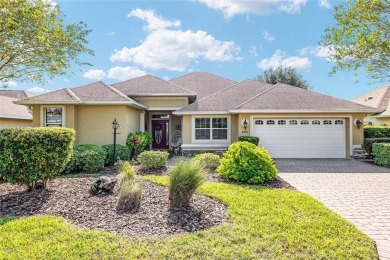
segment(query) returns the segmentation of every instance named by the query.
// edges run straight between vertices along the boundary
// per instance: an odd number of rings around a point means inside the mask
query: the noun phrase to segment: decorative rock
[[[100,176],[91,184],[90,188],[90,192],[95,195],[102,194],[112,193],[116,183],[117,183],[117,179],[113,177],[112,178],[107,176]]]

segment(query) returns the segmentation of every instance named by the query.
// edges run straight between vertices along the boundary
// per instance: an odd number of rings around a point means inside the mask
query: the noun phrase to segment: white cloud
[[[257,51],[257,47],[254,45],[252,45],[249,51],[253,56],[257,57],[258,56]]]
[[[331,8],[331,7],[330,3],[326,0],[319,0],[318,3],[320,7],[329,8],[327,9]]]
[[[102,80],[106,75],[106,74],[103,70],[95,69],[91,69],[89,70],[83,74],[83,77],[89,79]]]
[[[332,47],[324,46],[309,46],[311,47],[306,47],[298,51],[301,55],[305,55],[309,54],[313,55],[317,57],[323,58],[329,61],[331,61],[331,58],[330,60],[329,55],[333,52]]]
[[[262,15],[274,12],[299,13],[301,6],[306,4],[307,0],[268,0],[262,1],[258,0],[253,1],[245,0],[197,0],[201,3],[206,4],[210,8],[220,10],[224,13],[225,18],[228,19],[236,15],[243,14],[258,14]]]
[[[172,27],[180,27],[181,23],[179,20],[171,21],[169,21],[160,16],[159,16],[152,10],[133,9],[128,15],[128,17],[135,17],[147,22],[147,26],[144,28],[148,31],[151,31],[164,29]]]
[[[33,87],[26,90],[27,91],[31,93],[38,94],[42,94],[47,93],[53,91],[53,90],[46,89],[41,87],[36,87],[38,86],[34,87]]]
[[[3,87],[16,87],[17,85],[17,83],[13,81],[3,82],[0,81],[0,88]]]
[[[128,66],[124,67],[117,66],[110,69],[109,69],[108,73],[108,77],[111,78],[117,79],[123,81],[134,78],[146,75],[147,74],[146,72],[135,67]]]
[[[267,40],[268,41],[273,41],[275,40],[275,36],[271,35],[269,32],[265,31],[263,32],[262,33],[263,39]]]
[[[271,69],[269,68],[275,69],[279,67],[290,67],[298,69],[310,68],[311,66],[311,61],[306,57],[300,57],[296,56],[286,57],[286,53],[285,53],[280,50],[276,50],[274,54],[269,58],[266,58],[257,63],[256,65],[263,70]]]

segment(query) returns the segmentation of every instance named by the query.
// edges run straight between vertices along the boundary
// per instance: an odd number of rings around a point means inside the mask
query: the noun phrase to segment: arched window
[[[263,120],[256,120],[255,123],[255,125],[263,125],[264,124]]]
[[[307,120],[303,120],[299,123],[302,125],[309,125],[309,121]]]
[[[298,124],[297,120],[290,120],[289,123],[289,125],[297,125]]]
[[[343,125],[344,121],[343,123],[343,120],[335,120],[335,125]]]
[[[278,120],[278,125],[286,125],[286,120]]]
[[[312,125],[320,125],[321,124],[320,120],[313,120],[312,123]]]
[[[275,125],[275,121],[273,120],[267,120],[267,125]]]
[[[324,120],[323,123],[325,125],[332,125],[332,121],[330,120]]]

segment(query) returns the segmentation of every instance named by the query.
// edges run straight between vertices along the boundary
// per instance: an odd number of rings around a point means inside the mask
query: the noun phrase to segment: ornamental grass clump
[[[205,170],[210,171],[214,171],[220,164],[220,159],[221,159],[219,155],[211,153],[202,153],[196,155],[191,159],[194,161],[198,161],[202,166]]]
[[[278,171],[274,164],[274,162],[265,148],[257,146],[248,142],[235,142],[229,146],[228,150],[222,155],[221,164],[217,169],[219,175],[227,179],[254,184],[260,184],[266,181],[272,180],[277,175]]]
[[[119,211],[136,211],[140,208],[141,198],[141,190],[142,192],[141,185],[135,181],[135,172],[133,168],[128,161],[120,162],[119,170],[120,168],[119,183],[119,197],[116,209]]]
[[[189,206],[190,201],[194,193],[204,182],[204,175],[203,168],[199,162],[193,161],[188,161],[184,160],[179,162],[170,170],[169,175],[169,201],[170,207],[178,207]]]

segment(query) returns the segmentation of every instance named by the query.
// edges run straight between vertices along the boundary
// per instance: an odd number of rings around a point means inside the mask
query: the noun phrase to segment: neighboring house
[[[388,85],[369,92],[350,100],[353,102],[378,109],[380,112],[373,114],[367,114],[364,118],[364,122],[366,125],[383,126],[390,126],[390,85]]]
[[[100,145],[112,143],[113,139],[111,122],[115,119],[121,124],[117,138],[118,142],[124,145],[129,132],[148,131],[152,133],[153,138],[152,149],[169,149],[171,135],[176,129],[182,133],[182,149],[185,154],[202,151],[223,151],[241,135],[251,135],[260,137],[260,145],[268,149],[273,158],[349,158],[354,147],[359,147],[363,140],[363,129],[353,125],[357,119],[363,119],[365,113],[377,113],[377,109],[283,84],[272,85],[252,80],[247,80],[239,83],[207,73],[193,73],[168,81],[149,75],[122,82],[110,86],[102,82],[98,82],[71,89],[64,89],[18,101],[17,103],[33,107],[33,126],[60,126],[74,128],[76,132],[76,144],[90,143]]]
[[[27,98],[34,96],[26,91],[20,90],[0,90],[0,129],[10,128],[17,127],[32,127],[32,112],[28,107],[20,105],[15,104],[12,102]]]

